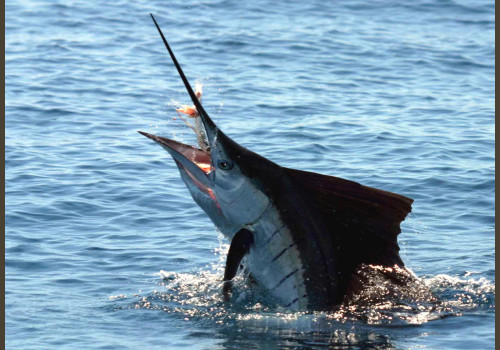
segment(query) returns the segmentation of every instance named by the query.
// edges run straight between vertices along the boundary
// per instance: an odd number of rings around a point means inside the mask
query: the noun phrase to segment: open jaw
[[[138,132],[154,141],[164,148],[174,159],[179,167],[181,167],[196,183],[205,187],[210,187],[208,176],[213,170],[210,153],[192,146],[184,144],[174,140],[155,135],[140,131]]]

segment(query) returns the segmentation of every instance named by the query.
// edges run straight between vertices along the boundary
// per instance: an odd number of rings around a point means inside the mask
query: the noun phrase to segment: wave
[[[493,282],[483,277],[478,279],[453,276],[442,274],[417,278],[411,271],[407,270],[413,283],[398,286],[388,284],[373,273],[380,272],[380,267],[365,268],[364,273],[370,274],[371,282],[360,295],[332,311],[310,312],[293,312],[279,306],[258,286],[251,283],[248,274],[242,273],[235,278],[232,299],[225,302],[221,294],[222,288],[223,264],[219,263],[193,273],[181,273],[164,271],[154,274],[160,277],[156,290],[143,294],[109,296],[115,310],[126,309],[146,309],[163,311],[172,316],[187,320],[212,321],[218,324],[222,323],[241,322],[264,326],[288,327],[304,329],[315,329],[347,323],[387,326],[415,326],[447,317],[457,317],[468,313],[484,311],[495,308],[495,286]]]

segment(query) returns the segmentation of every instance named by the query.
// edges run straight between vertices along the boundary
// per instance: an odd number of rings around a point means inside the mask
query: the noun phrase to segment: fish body
[[[231,243],[226,261],[224,293],[230,295],[230,282],[235,275],[244,256],[246,266],[254,279],[283,306],[295,310],[321,310],[330,309],[342,302],[353,284],[357,269],[365,264],[405,267],[400,257],[397,236],[401,231],[400,224],[411,210],[412,199],[396,194],[361,185],[355,182],[335,177],[283,167],[241,146],[220,130],[206,112],[191,87],[161,30],[152,15],[154,22],[195,107],[203,138],[197,148],[160,136],[139,132],[163,147],[175,160],[182,178],[196,203],[204,210],[218,228]]]

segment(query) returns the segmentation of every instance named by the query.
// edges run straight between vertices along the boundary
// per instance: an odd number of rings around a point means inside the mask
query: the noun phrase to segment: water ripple
[[[201,0],[188,5],[180,1],[125,2],[95,3],[38,0],[6,3],[6,86],[5,91],[6,347],[27,349],[58,348],[271,348],[492,348],[494,343],[495,274],[494,87],[495,78],[494,3],[483,1],[467,2],[455,0],[313,2],[237,2],[229,0]],[[259,290],[248,289],[242,280],[233,305],[220,301],[219,287],[226,246],[202,210],[193,202],[169,156],[135,131],[144,130],[187,142],[194,141],[191,131],[175,118],[174,105],[189,102],[148,14],[155,13],[190,80],[203,82],[207,110],[224,131],[241,144],[282,165],[346,178],[415,198],[412,215],[404,222],[400,242],[402,259],[443,302],[439,305],[424,302],[400,306],[400,314],[385,313],[381,305],[337,318],[328,313],[298,315],[277,309]],[[164,280],[155,273],[161,270],[170,271]]]

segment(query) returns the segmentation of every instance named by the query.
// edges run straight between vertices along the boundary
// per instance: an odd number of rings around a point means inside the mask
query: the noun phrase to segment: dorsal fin
[[[303,195],[307,197],[314,209],[327,226],[342,255],[354,264],[364,263],[391,266],[395,264],[405,266],[399,255],[399,247],[397,243],[397,236],[401,232],[400,224],[411,210],[412,199],[393,193],[365,186],[358,183],[340,178],[304,171],[286,168],[285,170],[293,182],[304,190]]]

